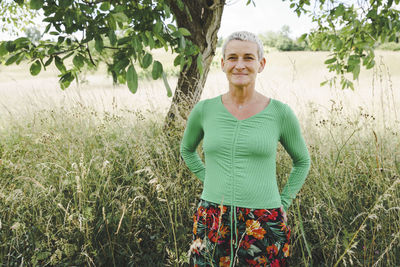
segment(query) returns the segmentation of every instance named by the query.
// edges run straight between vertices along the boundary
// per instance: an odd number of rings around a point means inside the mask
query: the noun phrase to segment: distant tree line
[[[297,38],[291,38],[290,35],[291,31],[289,25],[285,25],[278,31],[268,31],[262,34],[259,34],[259,38],[267,49],[269,48],[278,50],[279,51],[330,51],[330,46],[321,44],[321,47],[315,48],[311,47],[308,38],[303,38],[302,36]],[[384,42],[376,45],[376,50],[381,50],[400,51],[400,47],[399,36],[394,41],[390,42]],[[218,42],[218,47],[222,46],[224,40],[221,37]]]

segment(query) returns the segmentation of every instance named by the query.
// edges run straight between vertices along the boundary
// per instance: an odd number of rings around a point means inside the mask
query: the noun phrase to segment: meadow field
[[[188,170],[179,155],[179,146],[182,133],[178,128],[172,137],[166,137],[163,132],[163,121],[171,102],[161,81],[140,80],[138,94],[131,94],[126,86],[114,86],[104,67],[85,73],[80,82],[63,91],[58,84],[57,72],[52,68],[32,78],[29,73],[29,66],[23,63],[18,66],[0,66],[0,266],[187,266],[191,236],[193,215],[202,190],[201,183]],[[257,90],[268,96],[289,104],[297,114],[310,152],[312,163],[309,175],[301,191],[288,212],[289,225],[292,230],[292,241],[290,266],[400,266],[400,52],[376,51],[376,67],[370,70],[362,70],[354,91],[341,89],[337,86],[320,86],[321,82],[332,77],[323,64],[329,54],[325,52],[270,52],[266,54],[267,66],[257,79]],[[214,97],[227,91],[227,82],[219,67],[219,59],[215,59],[202,95],[202,99]],[[277,153],[277,174],[280,187],[285,183],[291,167],[291,160],[281,146]],[[170,55],[158,51],[154,57],[165,63],[165,67],[173,74]],[[176,85],[176,77],[172,75],[168,78],[172,88]],[[177,117],[183,127],[186,121]]]

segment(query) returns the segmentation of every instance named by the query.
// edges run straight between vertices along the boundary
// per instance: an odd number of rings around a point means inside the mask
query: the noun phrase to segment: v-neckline
[[[273,98],[270,98],[270,100],[268,104],[264,109],[257,113],[247,118],[243,119],[239,119],[231,113],[223,103],[222,98],[222,93],[219,97],[219,101],[224,110],[233,118],[237,121],[245,121],[257,116],[265,112],[271,105],[274,100]]]

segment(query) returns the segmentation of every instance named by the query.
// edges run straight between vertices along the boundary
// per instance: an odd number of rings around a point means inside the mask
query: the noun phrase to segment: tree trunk
[[[169,133],[178,130],[184,126],[182,122],[186,121],[188,114],[193,107],[200,99],[213,57],[214,57],[218,39],[217,34],[221,23],[221,19],[224,6],[226,0],[185,0],[184,3],[187,8],[182,10],[179,8],[176,0],[169,0],[168,4],[175,15],[178,27],[183,27],[189,30],[192,35],[187,38],[198,46],[203,58],[203,73],[201,76],[197,68],[196,60],[193,60],[191,66],[187,67],[180,73],[177,85],[171,105],[165,121],[165,130]]]

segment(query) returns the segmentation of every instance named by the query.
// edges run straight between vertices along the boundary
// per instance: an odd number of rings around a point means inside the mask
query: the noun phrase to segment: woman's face
[[[255,82],[257,74],[262,71],[265,65],[265,58],[258,59],[258,51],[257,44],[249,41],[231,40],[227,45],[225,49],[225,60],[223,57],[221,60],[221,65],[222,69],[226,74],[230,86],[236,87],[240,87],[255,86]]]

